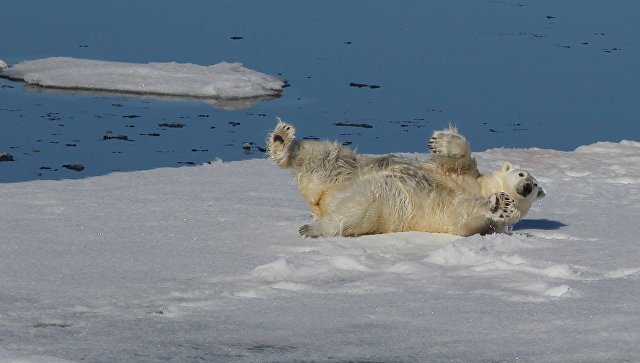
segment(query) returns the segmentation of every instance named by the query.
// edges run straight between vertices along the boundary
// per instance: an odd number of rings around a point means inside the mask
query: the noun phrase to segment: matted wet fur
[[[501,169],[486,175],[480,175],[466,139],[453,127],[433,133],[428,145],[433,153],[428,161],[423,162],[393,155],[379,156],[360,155],[336,142],[304,140],[295,140],[295,127],[279,120],[278,124],[267,138],[268,153],[278,166],[292,170],[300,191],[308,203],[314,222],[299,227],[300,234],[307,237],[332,236],[350,236],[405,231],[418,231],[448,233],[466,236],[503,230],[523,218],[535,200],[543,198],[546,193],[526,170],[516,169],[507,161]]]

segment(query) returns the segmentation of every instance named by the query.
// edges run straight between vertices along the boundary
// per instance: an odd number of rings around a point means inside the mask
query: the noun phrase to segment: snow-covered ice
[[[53,57],[20,62],[6,69],[6,64],[2,63],[5,67],[0,76],[12,79],[22,80],[33,85],[66,89],[94,90],[142,94],[208,98],[244,98],[280,95],[286,82],[282,79],[246,68],[242,64],[223,62],[208,66],[172,62],[168,63],[153,63],[144,64],[61,57]]]
[[[599,142],[566,152],[544,149],[493,149],[475,154],[482,171],[493,170],[507,159],[532,172],[549,193],[511,233],[468,237],[413,232],[346,238],[300,239],[297,228],[310,219],[289,173],[262,159],[112,174],[79,180],[39,181],[1,184],[0,265],[0,360],[44,361],[48,358],[75,361],[349,361],[640,361],[640,228],[636,220],[640,210],[640,141]]]

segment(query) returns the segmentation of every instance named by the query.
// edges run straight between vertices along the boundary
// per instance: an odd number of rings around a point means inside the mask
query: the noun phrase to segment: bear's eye
[[[534,183],[534,187],[538,187],[538,184],[536,183]]]
[[[524,174],[522,173],[517,174],[520,176],[518,177],[524,177]]]

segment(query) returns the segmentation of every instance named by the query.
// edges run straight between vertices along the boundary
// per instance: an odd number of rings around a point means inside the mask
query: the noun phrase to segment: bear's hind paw
[[[271,134],[269,140],[270,146],[277,146],[279,143],[282,147],[288,145],[295,137],[295,128],[290,124],[286,123],[281,120],[280,119],[278,124]]]
[[[319,234],[314,231],[312,226],[308,224],[305,224],[299,228],[299,233],[301,236],[311,238],[315,238],[320,237],[320,234]]]
[[[270,157],[275,160],[277,164],[283,167],[286,165],[289,154],[289,147],[295,138],[295,128],[291,125],[286,123],[279,119],[279,121],[276,127],[269,135],[267,141],[267,151]]]

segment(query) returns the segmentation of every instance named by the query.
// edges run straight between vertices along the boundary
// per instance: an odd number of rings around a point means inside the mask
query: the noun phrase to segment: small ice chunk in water
[[[7,68],[3,61],[5,69],[1,73],[2,77],[21,80],[33,85],[58,88],[122,92],[127,93],[225,99],[230,99],[270,96],[279,96],[288,83],[283,79],[246,68],[240,63],[232,63],[222,62],[214,65],[206,66],[188,63],[130,63],[60,57],[53,57],[21,62]]]

